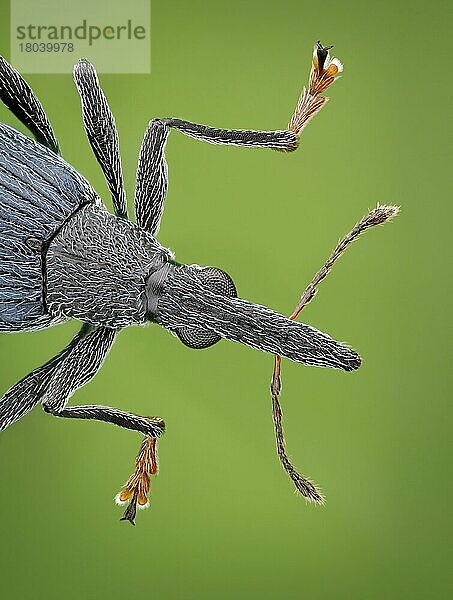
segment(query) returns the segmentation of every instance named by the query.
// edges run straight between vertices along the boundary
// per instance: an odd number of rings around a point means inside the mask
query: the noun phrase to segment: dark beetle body
[[[97,196],[87,182],[60,157],[43,146],[5,125],[0,124],[0,271],[1,275],[0,294],[0,331],[19,331],[45,328],[62,320],[61,315],[51,314],[45,309],[45,256],[49,244],[64,224],[85,204],[92,204],[98,201]]]
[[[113,328],[145,323],[147,314],[146,281],[150,274],[171,258],[171,253],[160,245],[152,235],[130,222],[109,213],[88,182],[60,157],[10,127],[0,124],[0,230],[2,242],[0,249],[1,286],[0,291],[0,331],[19,331],[44,328],[73,317],[94,325],[102,325]]]
[[[0,292],[0,330],[12,332],[45,328],[72,318],[94,326],[102,326],[113,329],[155,321],[175,332],[187,346],[199,348],[207,347],[225,337],[264,350],[296,358],[301,347],[304,351],[303,363],[349,370],[356,367],[357,355],[325,334],[305,324],[294,323],[264,307],[259,308],[264,323],[261,331],[256,311],[249,315],[250,304],[236,297],[236,291],[229,277],[218,269],[202,270],[195,266],[177,265],[170,250],[161,246],[151,234],[129,221],[111,214],[87,181],[59,156],[11,128],[0,124],[0,230],[6,242],[0,249],[0,270],[2,277]]]
[[[186,346],[205,349],[223,338],[309,365],[352,371],[360,366],[360,357],[353,350],[311,326],[296,322],[266,307],[238,297],[232,278],[219,268],[177,264],[171,251],[156,241],[168,186],[165,146],[171,129],[209,143],[292,152],[297,148],[301,131],[327,100],[319,94],[333,83],[342,63],[332,61],[320,42],[315,46],[308,90],[303,90],[288,129],[273,131],[235,130],[218,129],[173,118],[150,120],[140,150],[134,199],[136,223],[129,221],[116,125],[93,66],[83,58],[74,66],[74,79],[81,98],[83,122],[89,142],[105,176],[111,194],[115,214],[111,214],[88,182],[60,156],[59,144],[43,108],[26,81],[0,56],[0,98],[33,135],[36,141],[0,123],[0,332],[12,332],[43,329],[73,318],[82,322],[80,330],[63,350],[11,387],[0,400],[0,431],[10,426],[41,402],[46,412],[62,418],[93,419],[111,423],[143,433],[147,440],[137,460],[137,480],[132,476],[131,490],[120,493],[120,501],[131,498],[131,507],[146,503],[149,475],[156,472],[155,443],[165,429],[160,417],[141,417],[116,408],[95,405],[67,406],[71,395],[95,376],[112,347],[118,331],[127,326],[155,322],[177,335]],[[133,522],[134,507],[124,517]]]

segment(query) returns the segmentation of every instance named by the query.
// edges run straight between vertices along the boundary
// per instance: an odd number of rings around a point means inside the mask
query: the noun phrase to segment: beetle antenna
[[[335,263],[347,248],[363,233],[374,226],[384,224],[398,214],[399,206],[379,205],[367,213],[339,242],[327,260],[311,281],[302,294],[298,303],[289,318],[294,321],[316,294],[319,283],[328,275]],[[275,354],[273,373],[271,383],[272,411],[277,451],[281,464],[292,480],[296,488],[308,501],[324,504],[324,497],[318,488],[307,478],[298,472],[290,460],[286,452],[283,428],[283,415],[279,399],[281,388],[281,369],[282,357]]]

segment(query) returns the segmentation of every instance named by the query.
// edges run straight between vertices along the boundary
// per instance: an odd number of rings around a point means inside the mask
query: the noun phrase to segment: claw
[[[123,515],[120,519],[120,521],[124,521],[126,520],[130,522],[130,524],[135,526],[135,521],[137,505],[137,499],[135,495],[134,495],[127,507]]]
[[[315,45],[315,50],[318,61],[318,68],[321,72],[324,68],[324,64],[329,55],[329,50],[333,48],[333,45],[328,46],[324,47],[318,39],[316,46]]]

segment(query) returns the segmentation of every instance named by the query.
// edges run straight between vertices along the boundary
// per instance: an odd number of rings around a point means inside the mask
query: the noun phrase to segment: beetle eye
[[[208,329],[188,327],[183,327],[176,330],[176,333],[181,342],[186,346],[195,349],[203,349],[211,346],[221,340],[221,336],[213,331]]]
[[[234,283],[230,276],[223,270],[213,267],[206,267],[197,272],[198,276],[204,284],[216,293],[229,297],[237,297],[237,291]]]
[[[206,267],[196,271],[196,275],[202,282],[207,287],[217,294],[228,297],[237,297],[237,293],[235,285],[230,276],[220,269],[213,267]],[[209,347],[220,341],[221,336],[208,328],[180,327],[175,332],[182,343],[190,348],[201,349]]]

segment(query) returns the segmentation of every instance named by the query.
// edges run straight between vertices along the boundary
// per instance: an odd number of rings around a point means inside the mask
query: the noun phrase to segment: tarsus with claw
[[[158,469],[157,454],[157,439],[153,437],[147,436],[142,443],[135,462],[135,470],[122,489],[116,496],[116,501],[120,506],[129,502],[121,520],[127,520],[134,526],[137,508],[147,508],[149,504],[150,476],[157,474]]]

